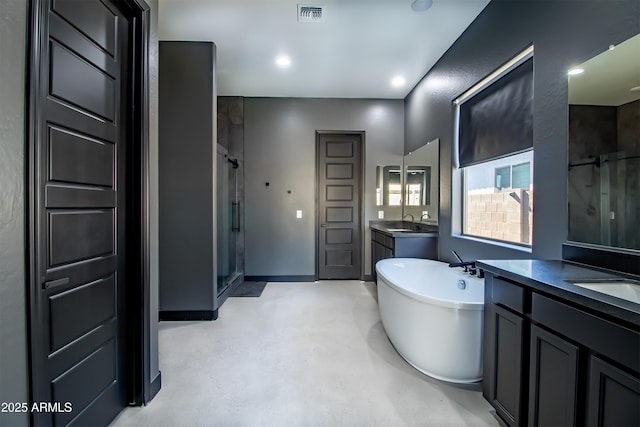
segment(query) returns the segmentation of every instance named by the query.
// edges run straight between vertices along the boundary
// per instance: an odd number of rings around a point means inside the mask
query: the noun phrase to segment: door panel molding
[[[351,279],[363,279],[365,251],[364,240],[364,217],[363,194],[365,186],[365,131],[325,131],[317,130],[316,135],[316,192],[315,196],[316,206],[315,213],[316,281],[324,276],[321,263],[334,267],[336,271],[348,271],[350,262],[358,265],[357,271]],[[356,167],[351,162],[350,158],[360,155]],[[348,225],[355,219],[358,225],[357,231]],[[342,205],[349,202],[356,202],[357,208]],[[326,151],[322,153],[321,143],[326,143]],[[336,136],[336,140],[326,141],[326,137]],[[331,245],[331,248],[324,248],[323,241]],[[356,188],[348,181],[357,180]],[[342,278],[339,272],[331,278]],[[350,249],[354,244],[356,249],[355,254]],[[326,189],[323,192],[319,185],[325,185]],[[322,184],[326,180],[332,181],[327,184]],[[325,202],[329,204],[334,206],[326,206]],[[353,259],[354,254],[358,259]],[[354,139],[344,140],[350,137]],[[326,200],[320,200],[321,196]]]
[[[159,389],[159,377],[153,385],[148,366],[150,353],[149,258],[149,158],[148,43],[150,8],[143,0],[111,0],[112,7],[127,17],[129,43],[126,67],[113,63],[113,54],[119,47],[106,40],[74,38],[72,32],[80,30],[85,36],[95,28],[96,22],[81,23],[83,11],[73,18],[73,26],[61,17],[62,9],[77,3],[58,0],[56,12],[52,0],[31,0],[29,8],[29,51],[27,145],[27,249],[30,398],[31,403],[53,401],[56,393],[51,384],[61,387],[67,376],[55,379],[67,369],[70,351],[86,355],[83,360],[92,364],[112,359],[116,353],[116,343],[108,344],[117,326],[127,342],[129,369],[125,375],[128,403],[140,405],[150,400]],[[68,252],[53,260],[62,266],[49,266],[47,250],[41,249],[47,238],[45,209],[69,208],[69,201],[75,199],[77,205],[71,208],[81,210],[90,207],[106,212],[116,201],[109,172],[92,167],[69,175],[64,169],[65,150],[86,156],[90,163],[102,157],[118,156],[109,145],[118,138],[117,129],[121,100],[111,95],[111,79],[120,67],[125,71],[126,91],[131,102],[123,104],[126,112],[125,127],[128,141],[126,169],[127,216],[126,245],[128,267],[126,274],[126,320],[118,326],[112,311],[116,296],[107,275],[93,283],[91,277],[110,274],[116,264],[116,257],[109,252],[110,242],[103,240],[88,260],[75,259],[78,242],[59,243]],[[88,102],[91,112],[76,105],[77,99],[62,101],[51,96],[49,83],[59,83],[63,94],[73,89],[68,80],[49,80],[49,35],[52,31],[58,35],[55,49],[70,57],[87,56],[88,62],[81,63],[99,82],[106,91],[106,109]],[[46,330],[50,316],[59,318],[65,307],[65,297],[91,302],[99,295],[113,295],[91,316],[68,329],[55,327],[53,341],[49,341],[50,331]],[[76,410],[70,419],[61,414],[32,413],[31,424],[38,425],[65,423],[78,416],[74,421],[87,423],[105,414],[95,407],[80,415]],[[56,126],[65,119],[78,125],[83,132],[67,134],[51,148],[46,144],[52,130],[68,132],[64,127]],[[107,377],[93,383],[101,399],[113,400],[115,391]],[[50,151],[55,156],[53,176],[48,174],[46,166]],[[95,52],[103,50],[105,60],[89,51],[92,46]],[[103,20],[90,10],[85,17]],[[70,377],[84,362],[67,371]],[[93,145],[78,146],[79,138]],[[86,6],[108,7],[103,3],[91,5],[87,1]],[[111,230],[110,220],[100,226]],[[47,369],[43,355],[50,354]],[[58,219],[65,211],[57,210]]]

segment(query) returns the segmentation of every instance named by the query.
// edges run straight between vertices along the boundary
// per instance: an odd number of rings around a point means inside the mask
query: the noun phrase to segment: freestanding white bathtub
[[[476,382],[482,380],[482,342],[484,299],[484,280],[466,273],[460,268],[449,268],[446,263],[430,260],[402,258],[392,258],[379,261],[376,265],[379,310],[384,328],[391,342],[401,356],[416,369],[434,378],[451,382],[462,383]]]

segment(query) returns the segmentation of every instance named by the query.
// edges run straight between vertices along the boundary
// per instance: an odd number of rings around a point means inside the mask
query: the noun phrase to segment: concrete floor
[[[377,308],[375,284],[356,281],[322,281],[314,283],[269,283],[260,298],[229,298],[221,308],[219,320],[211,322],[162,322],[159,327],[160,363],[162,374],[162,389],[147,407],[126,409],[114,422],[114,426],[436,426],[499,426],[490,405],[482,398],[479,384],[463,386],[437,381],[416,371],[397,354],[386,337]]]

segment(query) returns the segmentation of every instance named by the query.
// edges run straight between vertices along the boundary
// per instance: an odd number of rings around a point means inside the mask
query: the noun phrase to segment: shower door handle
[[[240,230],[240,212],[239,207],[240,203],[241,202],[237,201],[236,202],[232,202],[232,231],[237,232],[241,231]]]

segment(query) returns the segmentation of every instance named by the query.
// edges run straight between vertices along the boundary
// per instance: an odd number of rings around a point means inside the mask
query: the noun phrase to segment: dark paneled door
[[[108,0],[43,0],[46,7],[42,7],[38,79],[39,98],[34,100],[37,109],[35,114],[33,206],[34,270],[37,286],[31,299],[33,400],[37,402],[52,402],[56,410],[33,413],[35,425],[107,425],[127,404],[128,371],[126,317],[126,225],[127,208],[126,177],[127,163],[129,86],[128,67],[132,24],[121,10]]]
[[[362,176],[362,152],[363,138],[362,134],[329,134],[319,133],[317,140],[318,210],[318,246],[317,259],[319,279],[359,279],[361,274],[361,217],[360,213]]]

